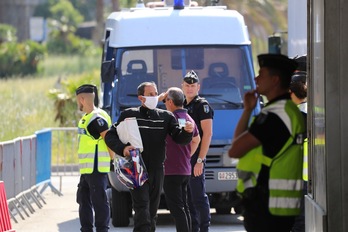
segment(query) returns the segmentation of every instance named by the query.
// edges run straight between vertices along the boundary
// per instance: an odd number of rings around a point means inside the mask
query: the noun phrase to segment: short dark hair
[[[305,99],[307,96],[307,85],[304,83],[300,81],[292,81],[290,85],[290,91],[294,93],[297,98],[301,99]]]
[[[184,100],[184,96],[183,92],[180,88],[174,87],[172,87],[168,89],[168,93],[167,97],[172,100],[174,105],[178,107],[182,107],[183,105]]]
[[[280,82],[281,87],[284,89],[288,89],[290,85],[292,75],[286,71],[281,70],[276,68],[268,67],[267,67],[269,71],[270,75],[275,75],[279,76]]]
[[[157,86],[155,82],[144,82],[140,84],[137,89],[137,95],[140,96],[144,95],[146,85],[147,86],[152,86],[156,88],[157,90]]]

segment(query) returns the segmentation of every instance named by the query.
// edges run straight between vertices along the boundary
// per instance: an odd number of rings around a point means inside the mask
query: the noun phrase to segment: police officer
[[[238,177],[237,190],[243,196],[244,218],[244,225],[247,232],[261,231],[276,232],[291,231],[295,218],[300,212],[300,203],[302,195],[302,169],[303,155],[302,150],[303,138],[305,131],[304,120],[297,106],[292,102],[289,92],[291,77],[298,63],[286,56],[278,54],[265,54],[257,56],[260,68],[259,75],[255,78],[257,89],[246,93],[244,97],[244,109],[235,131],[232,145],[228,153],[230,157],[240,159],[237,167]],[[265,95],[268,100],[267,104],[248,127],[252,112],[256,105],[260,94]]]
[[[213,117],[214,113],[212,108],[206,100],[198,95],[200,87],[198,75],[192,70],[185,75],[182,85],[182,89],[185,96],[184,106],[188,111],[189,114],[195,122],[198,128],[201,139],[201,141],[196,151],[191,158],[192,174],[189,183],[188,195],[192,224],[192,231],[195,232],[199,231],[204,232],[209,231],[211,217],[210,212],[210,206],[208,197],[206,193],[205,184],[205,159],[208,152],[211,141]]]
[[[88,232],[92,232],[95,225],[97,232],[103,232],[108,231],[109,227],[110,211],[108,200],[106,194],[107,185],[108,183],[107,174],[110,170],[110,162],[113,158],[114,153],[105,145],[104,138],[106,133],[111,125],[111,120],[108,114],[104,111],[96,107],[94,101],[97,94],[97,86],[86,84],[77,88],[76,93],[77,102],[79,110],[85,113],[78,123],[78,139],[79,143],[78,152],[80,175],[81,174],[77,192],[77,202],[79,205],[79,216],[81,227],[81,231]],[[94,211],[94,219],[93,216],[93,209]]]
[[[306,132],[307,130],[307,83],[306,62],[306,56],[300,56],[300,57],[293,59],[299,63],[298,71],[293,74],[292,79],[290,86],[290,94],[293,101],[299,108],[301,112],[304,117]],[[304,201],[304,197],[307,193],[308,171],[308,140],[306,135],[304,142],[303,155],[304,155],[303,164],[303,179],[304,183],[303,187],[303,196],[301,200],[301,213],[297,218],[296,216],[294,227],[292,228],[292,232],[305,232],[305,222]]]

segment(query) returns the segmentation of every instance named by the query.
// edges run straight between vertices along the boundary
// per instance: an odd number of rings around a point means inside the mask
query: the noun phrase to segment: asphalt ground
[[[55,176],[51,178],[51,182],[55,189],[59,190],[64,195],[60,196],[57,194],[48,186],[42,194],[46,203],[42,208],[38,208],[36,204],[32,203],[35,213],[30,213],[28,218],[24,213],[25,220],[22,220],[18,214],[14,216],[17,219],[18,223],[11,219],[12,228],[17,232],[75,232],[80,231],[80,225],[78,215],[78,205],[76,202],[76,193],[79,176],[64,176],[60,178]],[[216,215],[212,210],[212,221],[211,232],[245,232],[241,217],[233,214],[227,215]],[[159,216],[157,224],[157,232],[176,232],[173,220],[168,210],[159,210]],[[132,231],[133,223],[132,218],[129,227],[117,228],[113,227],[110,221],[110,230],[108,231],[127,232]]]

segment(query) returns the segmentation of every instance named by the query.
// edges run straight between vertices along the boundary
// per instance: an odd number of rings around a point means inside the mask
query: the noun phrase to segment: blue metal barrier
[[[42,194],[48,186],[55,193],[60,196],[64,195],[54,187],[51,182],[52,169],[56,170],[54,175],[78,175],[78,166],[73,157],[77,155],[77,128],[51,128],[38,131],[33,135],[25,137],[19,137],[13,140],[4,142],[0,142],[0,181],[3,181],[6,186],[6,195],[10,213],[13,220],[17,222],[15,215],[19,215],[24,221],[25,215],[29,217],[29,213],[34,213],[35,210],[31,203],[35,203],[39,209],[46,203]],[[52,165],[52,156],[57,158],[56,166]]]
[[[36,150],[37,148],[36,155],[36,184],[49,180],[50,180],[51,176],[51,153],[52,143],[51,145],[52,137],[52,133],[51,129],[45,129],[40,131],[36,132]]]

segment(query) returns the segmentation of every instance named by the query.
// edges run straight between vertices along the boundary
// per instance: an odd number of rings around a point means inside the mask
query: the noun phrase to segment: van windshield
[[[221,109],[242,108],[243,98],[244,92],[254,88],[254,78],[253,65],[249,53],[251,53],[248,46],[192,46],[188,47],[162,47],[139,49],[140,48],[124,49],[119,53],[120,63],[118,63],[116,84],[117,90],[116,102],[123,108],[140,105],[137,96],[137,88],[139,84],[145,81],[152,81],[156,83],[160,94],[169,88],[175,86],[180,88],[184,76],[188,71],[193,70],[198,74],[200,81],[200,95],[208,100],[214,109]]]

